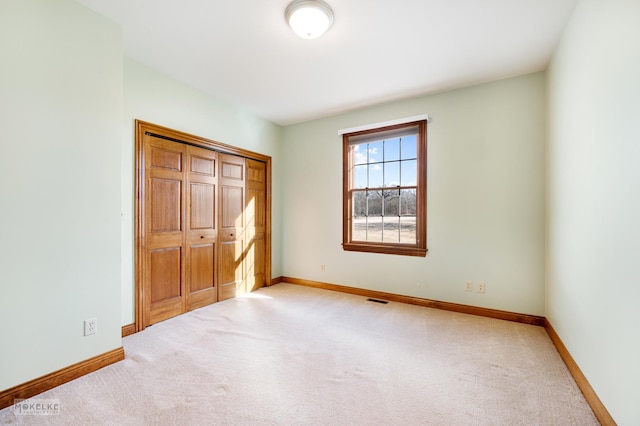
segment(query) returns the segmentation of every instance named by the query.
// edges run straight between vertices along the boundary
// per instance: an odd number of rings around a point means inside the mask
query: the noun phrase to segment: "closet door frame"
[[[271,157],[258,153],[183,132],[140,120],[135,120],[135,161],[136,165],[135,186],[135,259],[134,263],[135,277],[135,328],[136,332],[144,330],[144,309],[145,297],[142,280],[144,272],[144,256],[146,245],[144,233],[145,207],[145,178],[144,137],[147,133],[170,140],[208,149],[222,153],[234,155],[262,162],[266,164],[265,213],[265,286],[271,286],[271,190],[272,186],[271,177]]]

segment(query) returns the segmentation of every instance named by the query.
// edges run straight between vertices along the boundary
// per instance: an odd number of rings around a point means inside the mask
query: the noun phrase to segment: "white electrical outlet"
[[[473,287],[473,285],[471,281],[466,281],[465,286],[465,291],[470,292],[472,291]]]
[[[325,264],[321,264],[320,267],[321,272],[325,272],[326,269]]]
[[[480,293],[485,293],[485,284],[484,282],[480,282],[479,284],[478,282],[477,292]]]
[[[85,336],[92,335],[97,333],[97,318],[91,318],[93,319],[88,319],[84,321],[84,334]]]

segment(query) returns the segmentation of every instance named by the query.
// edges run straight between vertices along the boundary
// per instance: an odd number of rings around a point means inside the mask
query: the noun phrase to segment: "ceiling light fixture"
[[[314,39],[325,33],[332,25],[334,16],[331,8],[327,3],[322,0],[295,0],[286,7],[285,16],[287,21],[294,32],[302,38],[310,39]]]

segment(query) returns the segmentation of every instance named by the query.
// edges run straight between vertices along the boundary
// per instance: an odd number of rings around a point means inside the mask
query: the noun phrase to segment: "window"
[[[427,251],[426,244],[426,120],[422,120],[363,131],[343,134],[343,250],[418,256],[425,256]]]

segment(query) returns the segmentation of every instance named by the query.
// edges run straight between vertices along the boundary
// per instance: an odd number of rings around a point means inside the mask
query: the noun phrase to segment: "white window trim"
[[[345,129],[338,130],[338,135],[342,136],[347,133],[353,133],[363,131],[395,125],[408,123],[416,121],[421,121],[426,120],[428,124],[431,122],[431,118],[428,114],[424,114],[415,116],[403,118],[382,122],[370,124],[363,125]]]

